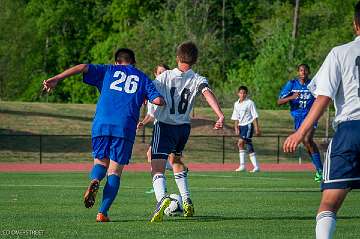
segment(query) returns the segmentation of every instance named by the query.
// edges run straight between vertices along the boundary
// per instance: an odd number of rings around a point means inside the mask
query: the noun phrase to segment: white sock
[[[249,157],[252,164],[254,168],[255,169],[259,169],[259,166],[258,166],[255,152],[254,152],[250,154],[249,153]]]
[[[181,196],[183,201],[190,197],[190,193],[188,188],[187,171],[188,170],[177,173],[174,173],[175,181],[177,185]]]
[[[153,176],[153,187],[155,194],[157,202],[159,202],[166,194],[166,179],[164,175],[165,174],[158,173]]]
[[[245,168],[245,158],[246,150],[239,150],[240,167],[241,168]]]
[[[323,211],[319,213],[316,218],[316,239],[331,239],[335,230],[336,226],[336,215],[334,212],[328,211]]]

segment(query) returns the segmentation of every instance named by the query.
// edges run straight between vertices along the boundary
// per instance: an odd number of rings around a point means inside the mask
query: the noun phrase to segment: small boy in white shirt
[[[255,135],[258,136],[260,135],[260,130],[258,120],[258,114],[256,110],[255,104],[251,99],[247,98],[248,90],[246,86],[240,86],[238,90],[238,94],[239,98],[234,104],[234,109],[232,114],[231,119],[235,121],[234,127],[235,129],[235,133],[240,137],[238,141],[240,164],[238,168],[234,171],[245,171],[245,152],[246,154],[245,146],[246,144],[250,160],[253,165],[253,168],[250,172],[254,173],[259,171],[260,169],[256,159],[256,155],[254,149],[251,139],[255,128]]]

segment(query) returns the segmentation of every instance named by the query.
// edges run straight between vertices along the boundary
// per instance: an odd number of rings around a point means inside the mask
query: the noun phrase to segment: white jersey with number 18
[[[164,98],[166,102],[166,106],[157,107],[154,115],[156,120],[164,123],[173,125],[188,124],[191,122],[190,115],[192,109],[195,101],[196,95],[198,92],[202,92],[208,89],[208,82],[206,78],[199,75],[190,69],[186,72],[183,72],[176,68],[166,71],[161,74],[153,81],[157,89]]]
[[[360,35],[355,40],[346,44],[333,48],[330,52],[319,70],[308,87],[311,92],[315,95],[321,95],[330,97],[334,100],[335,110],[336,110],[334,122],[334,129],[341,122],[353,120],[360,120]]]

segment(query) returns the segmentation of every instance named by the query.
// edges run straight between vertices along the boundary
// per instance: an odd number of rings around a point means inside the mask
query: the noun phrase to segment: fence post
[[[222,162],[224,165],[225,161],[225,135],[222,135]]]
[[[278,134],[277,139],[277,164],[279,164],[279,159],[280,161],[279,157],[280,159],[280,137]]]
[[[40,153],[39,157],[40,155],[39,160],[41,161],[39,161],[41,165],[42,163],[42,135],[39,135],[39,155]]]

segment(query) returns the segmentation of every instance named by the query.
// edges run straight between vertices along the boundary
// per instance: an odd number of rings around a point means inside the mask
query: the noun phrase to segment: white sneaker
[[[249,172],[252,173],[259,172],[261,170],[258,168],[255,168]]]
[[[241,167],[241,166],[238,168],[234,170],[237,172],[245,171],[245,167]]]

